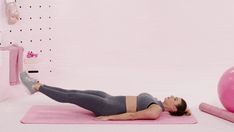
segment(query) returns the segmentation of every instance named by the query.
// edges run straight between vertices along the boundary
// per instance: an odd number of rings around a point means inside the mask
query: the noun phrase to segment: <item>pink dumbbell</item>
[[[39,55],[32,52],[33,51],[28,51],[27,56],[27,58],[33,58],[33,57],[37,58],[38,56]]]

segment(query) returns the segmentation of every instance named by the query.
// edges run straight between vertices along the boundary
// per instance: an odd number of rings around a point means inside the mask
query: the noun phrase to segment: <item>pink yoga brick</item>
[[[229,112],[223,109],[204,103],[201,103],[199,106],[199,108],[200,110],[205,112],[216,116],[229,121],[234,122],[234,113]]]

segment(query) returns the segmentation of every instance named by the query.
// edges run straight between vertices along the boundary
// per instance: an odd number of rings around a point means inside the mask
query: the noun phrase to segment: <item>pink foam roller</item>
[[[199,106],[199,108],[200,110],[213,115],[221,118],[232,122],[234,123],[234,113],[229,112],[223,109],[210,105],[206,103],[201,103]]]

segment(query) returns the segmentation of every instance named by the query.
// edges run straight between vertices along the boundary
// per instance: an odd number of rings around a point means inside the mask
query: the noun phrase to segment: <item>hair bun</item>
[[[189,116],[191,115],[191,112],[188,108],[184,113],[184,115]]]

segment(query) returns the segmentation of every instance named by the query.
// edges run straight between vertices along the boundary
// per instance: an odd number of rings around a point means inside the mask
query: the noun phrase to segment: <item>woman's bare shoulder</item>
[[[162,111],[162,108],[157,104],[152,104],[147,108],[149,109],[153,109],[158,111]]]

